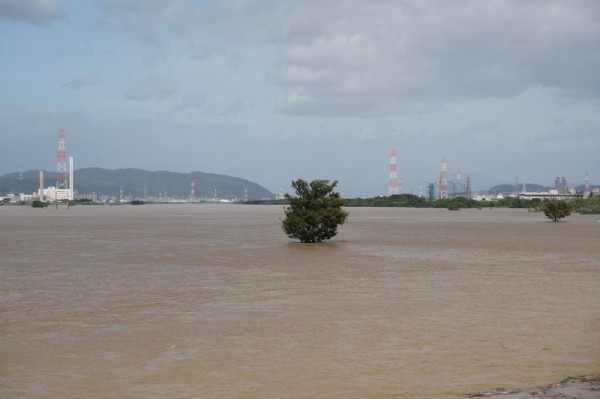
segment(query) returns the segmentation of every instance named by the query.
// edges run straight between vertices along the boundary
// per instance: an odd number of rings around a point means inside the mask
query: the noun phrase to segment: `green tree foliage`
[[[301,179],[291,182],[297,196],[285,195],[288,205],[285,209],[285,218],[282,223],[282,227],[288,237],[298,239],[304,243],[320,242],[333,237],[337,234],[337,227],[346,222],[349,213],[341,209],[343,202],[338,193],[334,191],[337,181],[331,183],[327,180],[315,180],[309,183]]]
[[[455,202],[450,202],[448,205],[447,209],[457,211],[455,210],[460,210],[460,206]]]
[[[573,211],[582,214],[600,214],[600,197],[590,197],[586,198],[581,198],[576,200],[572,202]]]
[[[497,205],[501,207],[516,208],[535,208],[540,207],[541,203],[541,199],[533,199],[529,200],[516,197],[506,197],[497,201]]]
[[[482,206],[493,206],[494,202],[479,202],[472,199],[468,199],[464,197],[458,197],[451,199],[441,199],[433,201],[427,201],[425,198],[410,194],[400,194],[383,197],[384,196],[363,199],[361,198],[349,199],[344,199],[344,206],[351,207],[405,207],[428,208],[450,208],[454,209],[469,208],[478,208]]]
[[[560,200],[544,200],[543,204],[542,209],[545,215],[550,219],[556,222],[560,219],[565,217],[571,214],[571,206],[568,202]]]

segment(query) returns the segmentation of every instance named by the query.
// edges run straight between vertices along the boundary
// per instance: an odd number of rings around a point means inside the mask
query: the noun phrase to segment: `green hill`
[[[243,199],[246,189],[249,200],[271,198],[275,196],[265,188],[253,182],[239,178],[229,176],[199,172],[181,173],[162,171],[149,171],[138,169],[124,169],[110,170],[99,168],[85,168],[74,171],[75,190],[79,193],[95,193],[99,196],[119,197],[121,189],[125,197],[136,198],[167,196],[171,198],[189,198],[192,182],[194,182],[195,197],[200,198],[214,198],[216,188],[217,198],[230,199]],[[19,173],[12,173],[0,177],[0,194],[15,193],[29,193],[37,192],[39,185],[39,171],[26,171],[20,177]],[[54,186],[55,172],[45,171],[45,187]]]

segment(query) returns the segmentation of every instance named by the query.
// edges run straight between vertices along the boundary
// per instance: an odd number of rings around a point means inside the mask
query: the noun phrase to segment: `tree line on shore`
[[[344,206],[351,207],[404,207],[427,208],[446,208],[452,210],[474,208],[478,209],[485,208],[522,208],[540,211],[543,206],[543,201],[539,199],[521,199],[517,197],[507,197],[493,201],[478,201],[464,197],[458,197],[450,199],[440,199],[429,201],[422,197],[410,194],[399,194],[386,197],[362,198],[344,199]],[[592,197],[588,198],[579,198],[569,201],[572,211],[583,214],[600,214],[600,197]]]
[[[388,196],[380,196],[369,198],[344,198],[342,201],[344,207],[402,207],[425,208],[446,208],[452,210],[475,208],[475,209],[490,208],[522,208],[538,211],[542,210],[543,201],[539,199],[533,199],[529,200],[516,197],[507,197],[493,201],[478,201],[464,197],[458,197],[450,199],[439,199],[431,201],[413,194],[399,194]],[[569,201],[574,212],[582,214],[600,214],[600,197],[591,197],[574,199]],[[287,201],[284,199],[280,200],[271,200],[251,201],[245,202],[249,204],[287,205]]]
[[[542,211],[543,205],[543,201],[539,199],[534,199],[528,200],[515,197],[506,197],[502,199],[494,201],[478,201],[462,197],[458,197],[451,199],[441,199],[429,201],[422,197],[410,194],[400,194],[385,197],[381,196],[369,198],[347,198],[341,200],[344,207],[401,207],[424,208],[446,208],[452,210],[466,209],[473,208],[477,209],[490,208],[523,208],[538,211]],[[568,201],[572,211],[581,214],[600,214],[600,197],[590,197],[588,198],[579,198]],[[242,202],[246,204],[257,205],[284,205],[288,204],[288,200],[283,199],[279,200],[254,200]],[[94,204],[91,200],[71,201],[71,205],[83,205]],[[37,203],[33,207],[43,207],[48,206],[48,203]]]
[[[515,197],[507,197],[495,202],[479,201],[462,197],[432,201],[426,201],[424,198],[408,194],[393,195],[388,197],[377,197],[369,199],[351,199],[342,200],[340,194],[334,191],[338,181],[316,180],[309,183],[301,179],[292,182],[296,195],[285,194],[285,199],[288,205],[284,208],[285,218],[282,222],[282,228],[289,238],[299,239],[303,243],[314,243],[329,239],[336,235],[338,226],[345,223],[349,215],[348,211],[341,207],[361,206],[384,207],[422,207],[445,208],[452,210],[458,210],[462,208],[481,208],[485,205],[494,207],[498,206],[514,208],[528,208],[543,212],[545,216],[555,222],[571,214],[575,205],[580,209],[590,211],[593,205],[598,205],[596,211],[600,212],[600,198],[577,199],[572,201],[550,199],[542,200],[538,199],[526,200]]]

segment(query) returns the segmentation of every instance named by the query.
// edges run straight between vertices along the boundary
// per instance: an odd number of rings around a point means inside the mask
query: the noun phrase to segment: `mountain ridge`
[[[117,169],[113,170],[95,167],[78,169],[74,171],[75,190],[80,194],[89,194],[94,193],[99,196],[118,197],[122,194],[130,198],[144,198],[148,197],[159,198],[190,198],[192,189],[192,181],[196,198],[244,199],[247,194],[247,199],[256,199],[273,198],[274,194],[257,183],[242,178],[225,175],[196,171],[187,173],[164,171],[150,171],[142,169],[130,168]],[[0,194],[37,192],[39,188],[39,171],[32,170],[21,173],[17,172],[0,176]],[[52,186],[55,172],[45,171],[45,187]]]

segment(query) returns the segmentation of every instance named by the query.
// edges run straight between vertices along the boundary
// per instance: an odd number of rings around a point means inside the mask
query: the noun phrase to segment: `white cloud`
[[[203,108],[205,103],[205,97],[203,94],[194,92],[187,92],[183,97],[180,103],[177,104],[173,109],[177,111],[182,111],[188,108],[199,110]]]
[[[95,0],[95,4],[110,18],[115,18],[122,23],[125,27],[146,44],[153,44],[157,39],[157,32],[150,32],[155,27],[160,27],[165,26],[172,32],[179,36],[190,36],[193,31],[197,30],[199,23],[203,18],[202,7],[198,7],[191,4],[185,0]],[[147,41],[150,37],[153,41]],[[147,36],[151,33],[151,37]]]
[[[97,73],[92,73],[94,74],[89,74],[81,77],[70,82],[64,84],[63,87],[71,89],[78,89],[87,86],[93,85],[97,85],[101,83],[100,75]]]
[[[18,22],[22,22],[33,25],[44,26],[50,25],[54,22],[63,22],[67,20],[68,16],[67,12],[62,4],[59,0],[0,0],[0,18]]]
[[[160,100],[169,97],[177,91],[177,84],[169,79],[156,75],[150,75],[143,80],[143,81],[136,85],[127,89],[124,94],[124,98],[128,100],[139,101]]]
[[[243,102],[239,98],[235,97],[231,97],[218,103],[213,104],[207,107],[203,112],[204,115],[209,116],[218,116],[231,115],[236,114],[242,110],[243,106]]]

